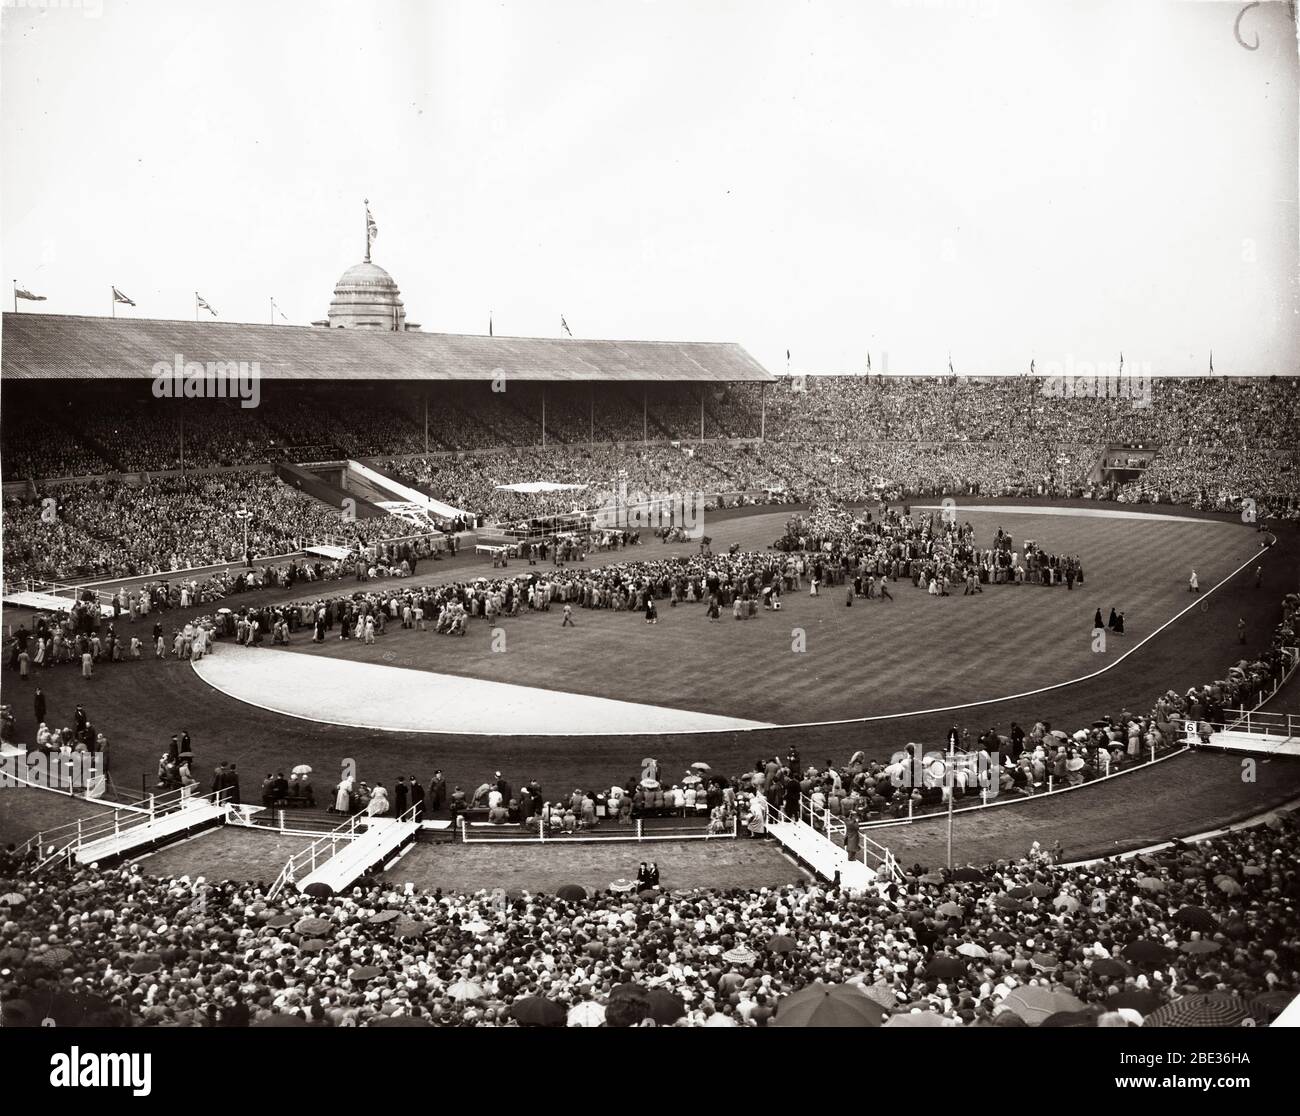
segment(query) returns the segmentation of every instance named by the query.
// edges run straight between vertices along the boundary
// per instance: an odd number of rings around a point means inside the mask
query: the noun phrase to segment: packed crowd
[[[409,1018],[441,1026],[771,1026],[800,1020],[800,991],[814,983],[848,987],[836,997],[845,1025],[878,1026],[918,1014],[941,1026],[1266,1024],[1300,991],[1294,892],[1300,830],[1291,818],[1275,817],[1266,826],[1075,869],[1033,857],[934,873],[922,868],[861,899],[821,885],[673,892],[652,885],[627,895],[565,887],[556,896],[523,891],[465,894],[415,893],[366,878],[350,894],[321,899],[287,893],[268,903],[265,885],[151,877],[138,868],[50,867],[38,877],[10,854],[1,854],[0,1010],[6,1026],[69,1025],[188,1027],[275,1025],[286,1018],[326,1027],[372,1026]]]
[[[1300,517],[1300,464],[1291,442],[1300,412],[1296,380],[1150,379],[1143,397],[1071,394],[1076,388],[1030,377],[900,378],[872,377],[796,377],[766,389],[766,442],[685,444],[699,435],[700,396],[687,388],[656,387],[643,402],[620,391],[547,390],[547,448],[540,447],[540,385],[493,394],[485,385],[455,385],[429,409],[427,442],[422,397],[404,385],[369,393],[271,393],[257,409],[217,400],[187,401],[184,458],[189,467],[274,459],[296,445],[367,457],[443,501],[493,522],[512,523],[606,505],[623,480],[629,493],[701,493],[713,501],[869,500],[881,496],[1100,496],[1238,510],[1249,499],[1261,519]],[[397,515],[345,524],[337,509],[285,490],[264,473],[156,478],[137,488],[112,480],[44,488],[4,500],[6,569],[9,580],[158,572],[242,556],[242,525],[230,517],[243,500],[250,504],[249,549],[265,555],[292,541],[395,537],[419,529]],[[114,408],[24,409],[5,421],[5,476],[179,467],[181,409],[155,412],[137,400]],[[705,437],[752,434],[761,388],[733,385],[704,392]],[[1142,477],[1118,488],[1088,478],[1104,444],[1115,439],[1162,447]],[[533,494],[502,491],[502,486],[538,480],[586,487]],[[51,496],[63,505],[53,520],[45,502]],[[96,469],[88,456],[98,451],[107,459]]]
[[[286,553],[315,542],[340,541],[357,546],[415,533],[412,523],[395,516],[359,519],[303,493],[267,473],[245,471],[240,473],[160,478],[138,486],[110,480],[83,485],[56,486],[42,491],[38,497],[5,497],[4,563],[7,580],[94,576],[104,578],[166,573]]]

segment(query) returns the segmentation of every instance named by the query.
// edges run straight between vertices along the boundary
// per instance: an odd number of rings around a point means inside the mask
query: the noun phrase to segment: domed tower
[[[328,313],[328,326],[343,328],[400,331],[405,329],[405,312],[398,285],[385,270],[368,260],[347,269],[336,284]]]
[[[371,247],[378,231],[366,201],[366,248],[364,261],[346,270],[336,284],[326,320],[317,324],[340,328],[397,331],[420,328],[413,323],[407,323],[404,307],[396,281],[383,269],[371,261]]]

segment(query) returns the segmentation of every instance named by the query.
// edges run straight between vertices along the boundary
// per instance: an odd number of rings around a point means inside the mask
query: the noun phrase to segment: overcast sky
[[[295,324],[324,317],[336,277],[363,256],[365,196],[380,227],[373,258],[399,281],[409,317],[431,332],[487,332],[556,336],[562,312],[578,337],[737,341],[774,371],[842,371],[857,370],[939,371],[1018,371],[1053,360],[1125,360],[1158,373],[1203,373],[1211,347],[1218,373],[1297,372],[1297,43],[1283,3],[1252,7],[1240,20],[1245,50],[1233,30],[1242,3],[1018,0],[531,0],[359,4],[311,0],[4,0],[1,93],[3,275],[49,299],[21,309],[106,316],[112,283],[138,302],[123,316],[192,318],[196,289],[228,320],[267,322],[272,294]]]

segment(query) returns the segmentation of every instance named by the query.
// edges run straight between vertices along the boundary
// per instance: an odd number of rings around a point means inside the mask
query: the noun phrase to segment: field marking
[[[1055,506],[997,505],[954,505],[947,506],[959,513],[1006,513],[1024,515],[1040,514],[1070,516],[1085,518],[1106,518],[1203,523],[1237,526],[1235,521],[1158,513],[1099,508],[1078,508]],[[946,511],[945,505],[908,505],[915,511]]]
[[[312,658],[310,670],[304,671],[305,657],[237,645],[223,646],[219,653],[189,664],[197,677],[214,689],[241,702],[272,712],[316,723],[385,732],[459,735],[550,736],[627,736],[741,731],[777,727],[768,723],[686,710],[387,665],[326,657]],[[617,730],[608,726],[623,723],[639,727]]]

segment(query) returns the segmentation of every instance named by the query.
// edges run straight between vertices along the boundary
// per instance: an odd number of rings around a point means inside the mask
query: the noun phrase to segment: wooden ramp
[[[801,821],[778,821],[768,823],[767,830],[789,853],[826,881],[833,881],[838,873],[841,886],[847,889],[857,891],[865,890],[876,881],[878,873],[862,861],[850,860],[844,849],[813,827]]]
[[[421,827],[419,823],[409,820],[377,817],[365,819],[365,830],[343,843],[334,854],[326,859],[295,883],[298,890],[303,891],[313,883],[325,884],[335,893],[343,892],[360,877],[376,866],[381,865],[397,853],[404,845],[413,840]]]
[[[215,804],[204,797],[195,797],[174,809],[151,817],[146,814],[132,824],[120,825],[113,831],[78,844],[73,852],[76,862],[83,865],[141,853],[150,848],[182,837],[195,830],[225,823],[228,807]]]

